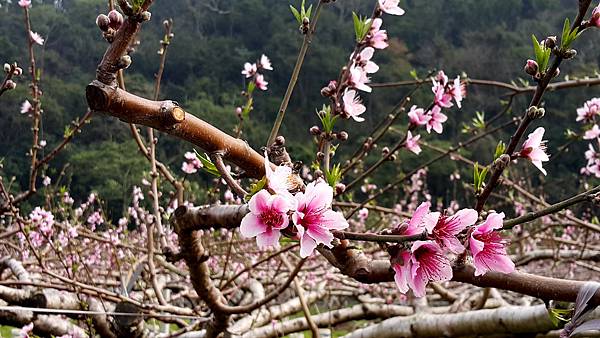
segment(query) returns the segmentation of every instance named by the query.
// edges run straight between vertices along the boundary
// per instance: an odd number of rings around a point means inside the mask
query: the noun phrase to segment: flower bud
[[[539,68],[537,62],[534,60],[528,59],[524,68],[524,71],[528,74],[532,76],[535,76],[537,73]]]
[[[163,22],[163,26],[166,28],[168,28],[170,25],[170,21],[168,20],[164,20]]]
[[[242,109],[241,107],[236,107],[235,110],[235,114],[239,117],[243,116],[242,115],[243,110]]]
[[[15,76],[19,76],[22,75],[23,71],[22,68],[18,67],[15,67],[14,74]]]
[[[129,67],[131,65],[132,61],[131,57],[128,55],[123,55],[119,60],[118,67],[121,69],[125,69]]]
[[[7,73],[11,71],[11,67],[10,64],[6,63],[5,62],[3,69],[4,67],[4,71]]]
[[[316,155],[318,160],[320,161],[324,159],[325,158],[325,154],[322,152],[317,152],[317,154]]]
[[[321,95],[325,97],[329,97],[333,95],[334,95],[335,92],[337,88],[337,83],[335,80],[331,80],[327,86],[322,88],[321,91]]]
[[[382,155],[386,156],[387,155],[388,155],[390,151],[388,147],[384,147],[382,150]]]
[[[320,128],[317,126],[312,126],[309,131],[310,131],[311,135],[312,135],[316,136],[320,134],[321,132]]]
[[[566,51],[563,56],[564,58],[565,59],[569,59],[573,58],[577,55],[577,51],[574,49],[570,49]]]
[[[314,175],[315,179],[317,179],[323,177],[323,171],[322,171],[318,169],[316,171],[315,169]]]
[[[503,154],[497,158],[493,163],[493,166],[495,170],[504,170],[509,164],[511,160],[511,159],[510,155],[506,154]]]
[[[107,31],[110,25],[110,20],[108,16],[104,14],[100,14],[96,19],[96,24],[103,32]]]
[[[347,140],[349,136],[347,132],[346,131],[342,131],[337,134],[337,138],[341,141],[345,141]]]
[[[278,146],[282,146],[285,145],[285,139],[284,137],[280,135],[275,138],[274,144]]]
[[[141,19],[144,21],[149,21],[151,18],[151,13],[149,11],[145,11],[141,13]]]
[[[339,195],[345,192],[346,187],[345,184],[341,183],[337,183],[335,186],[335,190],[337,195]]]
[[[528,108],[527,113],[528,117],[532,119],[536,119],[541,118],[545,115],[545,109],[543,108],[539,108],[535,106],[532,106]]]
[[[113,30],[118,30],[123,23],[124,19],[122,14],[116,10],[111,10],[108,15],[109,21],[109,27],[115,29]]]
[[[596,7],[595,7],[592,13],[592,16],[590,20],[591,25],[596,27],[600,27],[600,5]]]
[[[393,154],[388,157],[388,161],[392,161],[390,162],[396,161],[397,157],[397,155],[395,154]]]
[[[15,82],[11,80],[7,80],[5,84],[5,88],[8,90],[11,90],[16,88],[16,84]]]
[[[550,36],[546,38],[543,43],[544,43],[545,47],[552,49],[557,46],[557,37],[555,36]]]

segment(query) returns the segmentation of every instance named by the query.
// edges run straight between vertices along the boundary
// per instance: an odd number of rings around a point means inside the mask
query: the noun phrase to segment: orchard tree
[[[573,43],[597,32],[600,22],[600,5],[594,9],[591,0],[580,0],[561,30],[541,40],[532,35],[531,59],[523,61],[526,80],[520,84],[469,78],[465,73],[451,76],[438,69],[425,74],[411,73],[412,81],[376,82],[380,67],[374,60],[392,44],[385,23],[409,16],[396,0],[376,0],[370,16],[354,12],[347,18],[355,29],[345,37],[355,42],[345,64],[319,90],[323,100],[314,104],[316,125],[303,124],[304,142],[313,145],[311,162],[295,161],[280,130],[323,11],[338,5],[332,0],[290,4],[289,25],[297,25],[303,38],[288,85],[265,144],[251,144],[242,138],[257,102],[270,92],[273,73],[287,66],[274,64],[266,51],[256,51],[256,59],[240,66],[244,87],[233,112],[238,122],[230,134],[188,112],[174,100],[159,100],[169,47],[175,38],[173,20],[164,20],[153,96],[145,99],[126,90],[126,70],[132,63],[140,29],[151,17],[152,0],[109,1],[107,11],[97,16],[96,24],[108,45],[92,81],[84,90],[90,110],[66,127],[63,140],[50,146],[40,135],[44,99],[36,54],[45,37],[36,33],[31,1],[21,0],[13,7],[23,11],[29,63],[25,72],[17,63],[5,63],[0,97],[28,81],[29,94],[20,107],[22,117],[31,120],[30,168],[25,189],[15,194],[11,179],[0,179],[1,245],[0,324],[14,326],[18,337],[278,337],[308,330],[314,338],[333,333],[347,337],[449,337],[534,334],[557,334],[561,337],[583,336],[600,329],[599,290],[600,225],[597,209],[600,203],[600,98],[592,98],[573,109],[573,119],[583,125],[579,131],[566,130],[567,142],[589,141],[589,148],[582,157],[580,194],[548,204],[541,176],[553,175],[546,165],[569,147],[554,147],[564,136],[546,133],[546,120],[554,108],[543,99],[552,92],[599,85],[599,77],[559,81],[560,66],[577,56]],[[105,197],[90,191],[89,198],[78,203],[48,170],[54,159],[85,127],[90,118],[107,119],[113,116],[127,124],[149,170],[132,191],[130,204],[120,219],[107,216]],[[433,140],[449,130],[448,122],[468,98],[471,87],[491,87],[507,91],[498,113],[489,118],[480,112],[468,112],[474,118],[462,126],[467,139],[442,149]],[[354,139],[345,127],[372,119],[367,102],[374,90],[397,87],[412,88],[364,139]],[[465,177],[458,171],[447,172],[448,186],[436,187],[436,191],[459,187],[465,196],[445,199],[430,194],[427,182],[428,168],[441,161],[464,165],[473,176]],[[158,131],[191,143],[179,167],[171,168],[157,156]],[[210,177],[204,205],[193,205],[192,176]],[[484,139],[493,139],[497,149],[489,154],[464,152]],[[226,13],[219,1],[198,1],[197,7],[218,14]],[[379,188],[374,179],[384,168],[395,173]],[[559,278],[551,276],[550,266],[563,263]],[[493,136],[500,130],[510,130],[508,140]],[[528,96],[531,101],[520,108],[515,98]],[[407,171],[398,164],[407,161],[418,164]],[[344,147],[359,146],[345,156]]]

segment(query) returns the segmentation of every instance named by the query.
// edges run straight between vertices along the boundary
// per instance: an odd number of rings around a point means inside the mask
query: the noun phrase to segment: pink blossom
[[[277,166],[274,171],[272,168],[268,158],[267,152],[265,150],[265,170],[267,181],[267,188],[272,192],[279,195],[288,197],[289,201],[294,200],[290,192],[288,191],[295,189],[295,184],[294,184],[292,168],[288,166],[284,165]]]
[[[374,54],[375,50],[371,47],[365,47],[360,53],[356,59],[357,64],[361,66],[367,74],[368,73],[375,73],[379,70],[379,66],[372,61],[371,60]]]
[[[26,100],[22,103],[20,111],[21,114],[29,113],[32,109],[32,106],[30,102],[27,100]]]
[[[366,107],[362,103],[360,98],[355,90],[346,89],[342,98],[344,105],[344,112],[353,119],[357,122],[363,122],[365,119],[359,116],[366,111]]]
[[[410,110],[408,114],[411,123],[415,125],[426,125],[429,120],[431,117],[425,113],[425,112],[423,108],[419,108],[418,109],[416,105],[413,105]]]
[[[192,174],[196,173],[199,169],[203,167],[202,162],[199,160],[194,152],[186,152],[184,155],[186,161],[182,163],[182,171],[187,174]]]
[[[596,27],[600,27],[600,5],[599,5],[593,9],[592,14],[590,21],[591,24]]]
[[[435,213],[430,213],[427,217],[425,224],[428,231],[433,237],[438,244],[442,247],[446,247],[453,253],[458,254],[464,251],[464,247],[456,237],[459,234],[465,229],[475,224],[479,214],[473,209],[463,209],[450,216],[445,214]],[[435,220],[435,222],[428,221],[430,220]]]
[[[90,226],[92,231],[95,231],[97,225],[99,225],[103,223],[104,221],[102,216],[99,211],[95,211],[87,218],[87,222]]]
[[[584,103],[583,107],[577,109],[577,115],[576,121],[593,122],[596,116],[600,114],[600,98],[593,98]]]
[[[334,237],[330,230],[339,230],[347,228],[349,225],[341,213],[331,210],[331,206],[333,198],[333,188],[323,181],[317,181],[307,185],[305,192],[300,192],[295,195],[297,202],[297,208],[292,217],[300,238],[300,256],[304,258],[310,256],[318,244],[322,244],[331,248],[331,243]]]
[[[426,129],[428,133],[430,133],[432,129],[439,134],[441,134],[443,130],[443,126],[442,123],[447,121],[447,117],[445,114],[441,113],[441,107],[436,105],[431,109],[430,113],[430,117],[428,121],[427,122]]]
[[[381,30],[382,20],[381,18],[375,18],[371,25],[370,31],[367,37],[367,44],[377,49],[384,49],[389,46],[388,42],[388,38],[386,30]]]
[[[30,334],[33,330],[34,325],[32,321],[31,323],[30,323],[26,325],[21,328],[18,334],[18,338],[29,338],[31,337]]]
[[[42,36],[36,32],[30,31],[30,36],[33,42],[34,42],[39,45],[43,45],[44,44],[44,40]]]
[[[402,15],[406,12],[405,11],[399,7],[399,0],[379,0],[379,6],[382,11],[388,14],[395,15]]]
[[[548,161],[549,157],[546,153],[546,148],[545,143],[547,142],[542,140],[545,130],[543,127],[538,127],[533,133],[529,134],[528,139],[524,143],[520,152],[520,156],[529,159],[535,167],[536,166],[544,175],[548,175],[546,171],[542,166],[542,162]]]
[[[266,91],[267,90],[268,82],[265,80],[263,75],[262,74],[258,74],[255,79],[256,86],[260,89],[264,91]]]
[[[18,5],[23,8],[26,8],[31,7],[31,0],[19,0]]]
[[[41,208],[38,206],[28,215],[34,227],[40,231],[43,234],[47,236],[51,236],[53,232],[53,226],[55,222],[54,220],[54,216],[51,212]]]
[[[39,142],[39,146],[43,148],[44,147],[47,145],[47,141],[45,140],[40,140]]]
[[[51,184],[51,178],[47,176],[44,176],[42,183],[45,186],[47,186]]]
[[[419,135],[413,136],[410,130],[407,132],[406,147],[407,149],[417,155],[422,151],[419,142],[421,136]]]
[[[289,218],[287,214],[290,210],[289,200],[282,196],[278,195],[272,195],[264,189],[253,195],[248,204],[250,211],[242,220],[240,228],[241,235],[247,238],[256,237],[258,247],[262,248],[270,246],[279,246],[280,230],[285,229],[289,223]]]
[[[436,82],[438,81],[433,81],[432,92],[433,90],[434,96],[434,103],[439,106],[446,108],[449,108],[453,106],[452,101],[451,103],[452,98],[453,98],[451,94],[446,93],[445,87],[440,83]]]
[[[349,82],[350,86],[362,91],[369,92],[373,90],[367,85],[365,85],[371,81],[367,76],[367,72],[361,67],[354,65],[350,69],[350,75]]]
[[[448,77],[443,70],[439,70],[435,77],[435,81],[439,83],[441,86],[445,87],[448,83],[449,78]]]
[[[476,226],[469,239],[469,248],[473,257],[474,264],[476,269],[475,276],[479,276],[484,274],[488,271],[497,271],[505,273],[510,273],[515,270],[515,266],[509,257],[506,252],[506,243],[498,232],[493,231],[498,229],[502,229],[503,225],[504,213],[497,213],[493,212],[488,215],[485,222]]]
[[[450,93],[452,97],[455,101],[459,109],[460,107],[461,109],[461,104],[462,100],[466,97],[466,87],[465,83],[461,82],[460,77],[457,77],[454,81],[454,82],[450,89]]]
[[[366,208],[361,208],[358,212],[358,217],[361,221],[365,221],[368,217],[369,213],[369,210]]]
[[[261,68],[265,70],[273,70],[270,60],[266,55],[262,54],[259,63]]]
[[[254,65],[247,62],[244,64],[244,68],[241,73],[241,74],[245,75],[246,78],[249,78],[255,75],[257,71],[257,66],[254,62]]]
[[[395,280],[400,292],[405,293],[411,288],[416,297],[423,297],[426,293],[425,287],[429,281],[446,281],[452,279],[452,268],[449,260],[444,254],[438,244],[433,241],[415,241],[412,246],[410,252],[403,251],[391,266],[395,272]]]
[[[426,226],[425,222],[432,222],[434,226],[436,221],[431,218],[432,217],[427,217],[430,213],[431,202],[422,202],[416,209],[411,218],[408,222],[404,221],[400,226],[400,229],[404,229],[401,234],[404,235],[409,236],[421,234],[425,232],[427,227],[432,227],[428,223]]]
[[[598,138],[600,135],[600,127],[596,124],[595,123],[591,129],[586,131],[583,137],[584,139],[588,140]]]

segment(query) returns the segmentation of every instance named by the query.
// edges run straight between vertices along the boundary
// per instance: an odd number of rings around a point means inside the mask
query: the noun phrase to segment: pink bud
[[[108,16],[104,14],[100,14],[96,19],[96,25],[103,31],[107,31],[109,27],[110,23],[110,20]]]
[[[600,5],[593,9],[591,20],[590,18],[590,24],[591,22],[592,26],[600,27]]]
[[[537,62],[533,60],[529,59],[528,59],[524,68],[524,71],[528,74],[532,76],[535,76],[537,73],[539,68]]]
[[[109,21],[109,27],[118,30],[122,24],[124,20],[124,19],[121,13],[115,10],[111,10],[108,15]]]
[[[5,82],[5,87],[7,90],[11,90],[15,88],[16,88],[16,83],[14,81],[10,80],[9,80]]]

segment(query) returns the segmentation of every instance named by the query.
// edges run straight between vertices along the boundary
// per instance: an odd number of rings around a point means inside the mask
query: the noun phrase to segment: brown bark
[[[247,176],[258,178],[264,177],[264,157],[252,149],[245,141],[233,137],[204,121],[186,112],[173,101],[168,100],[162,101],[153,101],[129,93],[116,87],[110,86],[96,80],[89,84],[86,90],[86,95],[90,108],[96,111],[104,112],[125,122],[147,126],[167,133],[187,141],[201,148],[208,153],[221,153],[224,159],[244,169]]]

